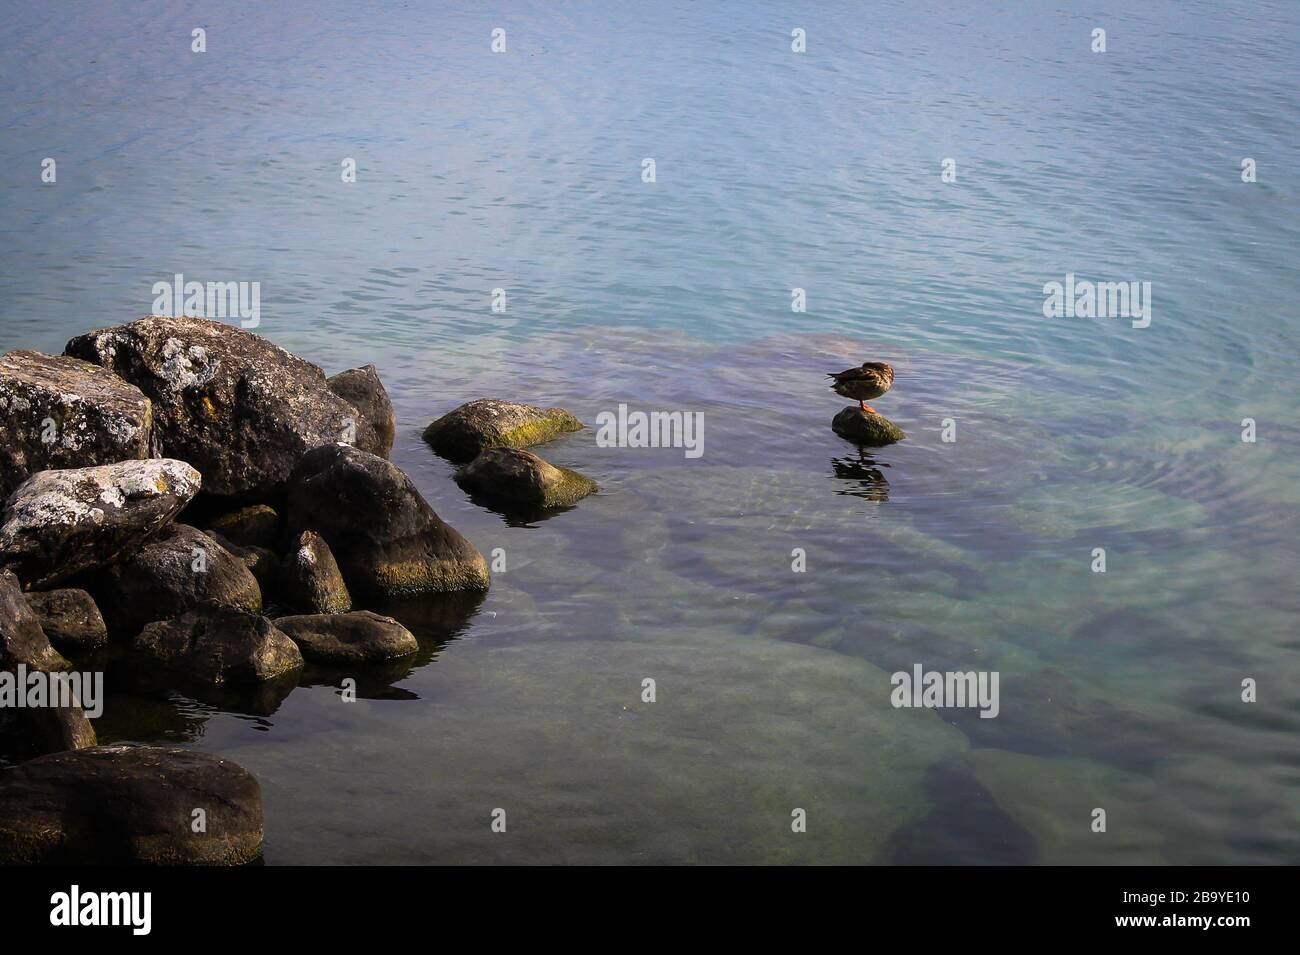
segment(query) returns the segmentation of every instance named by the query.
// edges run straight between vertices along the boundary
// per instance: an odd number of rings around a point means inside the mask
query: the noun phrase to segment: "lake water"
[[[100,739],[179,744],[229,756],[258,775],[265,796],[267,863],[688,862],[1293,863],[1300,860],[1300,501],[1298,199],[1300,8],[1293,3],[1144,2],[1128,12],[1036,2],[973,6],[902,1],[858,4],[312,4],[5,4],[0,42],[0,347],[59,351],[71,335],[148,314],[157,280],[260,281],[262,334],[333,372],[374,361],[400,416],[394,456],[440,513],[487,555],[501,547],[508,563],[483,600],[425,600],[398,613],[423,639],[416,663],[360,676],[362,700],[342,702],[339,674],[313,673],[283,698],[218,703],[111,681]],[[588,423],[618,406],[704,413],[704,452],[598,447],[592,428],[536,450],[599,481],[602,493],[547,521],[513,523],[470,502],[419,437],[430,419],[481,395],[566,406]],[[866,454],[829,430],[841,406],[821,376],[867,360],[895,365],[895,390],[873,403],[909,433],[906,442]],[[1001,712],[893,708],[889,675],[914,667],[999,673]],[[1044,284],[1070,275],[1095,281],[1151,282],[1151,322],[1043,316]],[[57,160],[57,183],[40,183],[43,158]],[[206,53],[191,53],[192,28],[206,29]],[[791,52],[792,29],[806,30],[807,53]],[[340,181],[343,159],[356,160],[357,182]]]

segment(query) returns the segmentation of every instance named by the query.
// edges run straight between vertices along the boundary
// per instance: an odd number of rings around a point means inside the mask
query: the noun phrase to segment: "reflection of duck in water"
[[[858,367],[849,369],[839,373],[831,373],[826,376],[832,379],[831,390],[842,396],[860,401],[861,410],[872,413],[877,413],[865,402],[885,394],[893,385],[894,371],[891,365],[881,362],[867,362]]]
[[[835,477],[839,479],[856,481],[858,486],[851,489],[837,490],[838,494],[860,497],[875,502],[888,502],[889,483],[881,469],[889,464],[879,463],[863,450],[859,448],[857,458],[833,458],[831,463]]]

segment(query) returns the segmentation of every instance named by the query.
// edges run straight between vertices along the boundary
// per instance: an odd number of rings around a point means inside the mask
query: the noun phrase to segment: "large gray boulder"
[[[297,645],[305,659],[311,662],[338,665],[385,662],[413,654],[420,648],[413,634],[393,618],[366,611],[354,611],[349,613],[296,615],[277,618],[275,625]]]
[[[252,775],[234,763],[213,755],[173,748],[98,746],[34,758],[0,777],[0,864],[82,864],[237,865],[256,860],[264,837],[260,787]],[[202,810],[203,827],[196,826],[196,810]]]
[[[562,408],[541,408],[525,404],[497,399],[483,398],[466,403],[434,421],[423,432],[424,439],[439,454],[453,461],[470,461],[480,452],[489,448],[519,448],[541,444],[567,433],[581,430],[583,426],[574,415]]]
[[[280,678],[302,667],[303,659],[295,643],[266,617],[211,603],[206,603],[174,619],[157,621],[144,627],[131,643],[132,650],[165,667],[212,686],[235,685],[249,686]]]
[[[241,328],[201,318],[151,316],[126,325],[94,331],[70,340],[64,353],[107,367],[136,386],[153,401],[154,429],[161,453],[189,461],[203,473],[206,493],[262,499],[281,485],[306,450],[342,439],[349,421],[358,420],[358,409],[330,391],[322,369]]]
[[[87,468],[37,472],[8,498],[0,525],[0,565],[12,569],[28,588],[43,589],[81,572],[102,567],[129,556],[163,528],[200,489],[200,474],[183,461],[156,458]]]
[[[38,619],[45,634],[53,646],[61,652],[76,655],[94,650],[107,644],[107,632],[104,620],[91,595],[84,590],[70,588],[26,593],[26,601]]]
[[[262,610],[262,597],[258,582],[245,563],[209,536],[188,525],[172,524],[130,558],[103,571],[91,583],[113,638],[134,636],[147,623],[174,618],[208,601],[256,614]]]
[[[499,508],[547,509],[571,506],[598,489],[596,483],[578,472],[551,464],[532,452],[519,449],[489,449],[482,452],[468,465],[459,470],[454,479],[462,488]]]
[[[342,372],[328,379],[329,389],[359,410],[359,416],[357,420],[354,445],[362,450],[385,458],[389,456],[395,439],[396,419],[392,404],[373,363],[362,367]]]
[[[54,356],[18,349],[0,357],[0,500],[6,497],[32,474],[45,470],[79,468],[153,456],[151,403],[140,390],[100,366],[65,356]]]
[[[38,618],[26,601],[17,578],[10,571],[1,571],[0,576],[0,669],[11,670],[22,664],[31,669],[45,671],[69,669],[70,665],[51,645],[42,628]]]
[[[489,583],[487,564],[475,547],[435,513],[406,474],[385,459],[346,445],[332,445],[314,449],[303,458],[288,485],[286,522],[292,535],[309,529],[318,533],[329,546],[353,595],[394,596],[457,590],[486,590]]]

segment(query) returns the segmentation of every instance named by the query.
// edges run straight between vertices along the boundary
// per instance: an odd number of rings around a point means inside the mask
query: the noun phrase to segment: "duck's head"
[[[866,362],[861,366],[864,371],[873,372],[892,382],[894,375],[894,370],[890,364],[882,362]]]

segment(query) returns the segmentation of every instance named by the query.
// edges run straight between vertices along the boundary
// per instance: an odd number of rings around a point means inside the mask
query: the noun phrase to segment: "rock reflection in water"
[[[838,479],[852,483],[836,489],[837,494],[860,497],[873,502],[883,503],[889,501],[889,483],[882,469],[890,465],[879,462],[864,449],[859,448],[854,456],[832,458],[831,462],[834,475]]]

